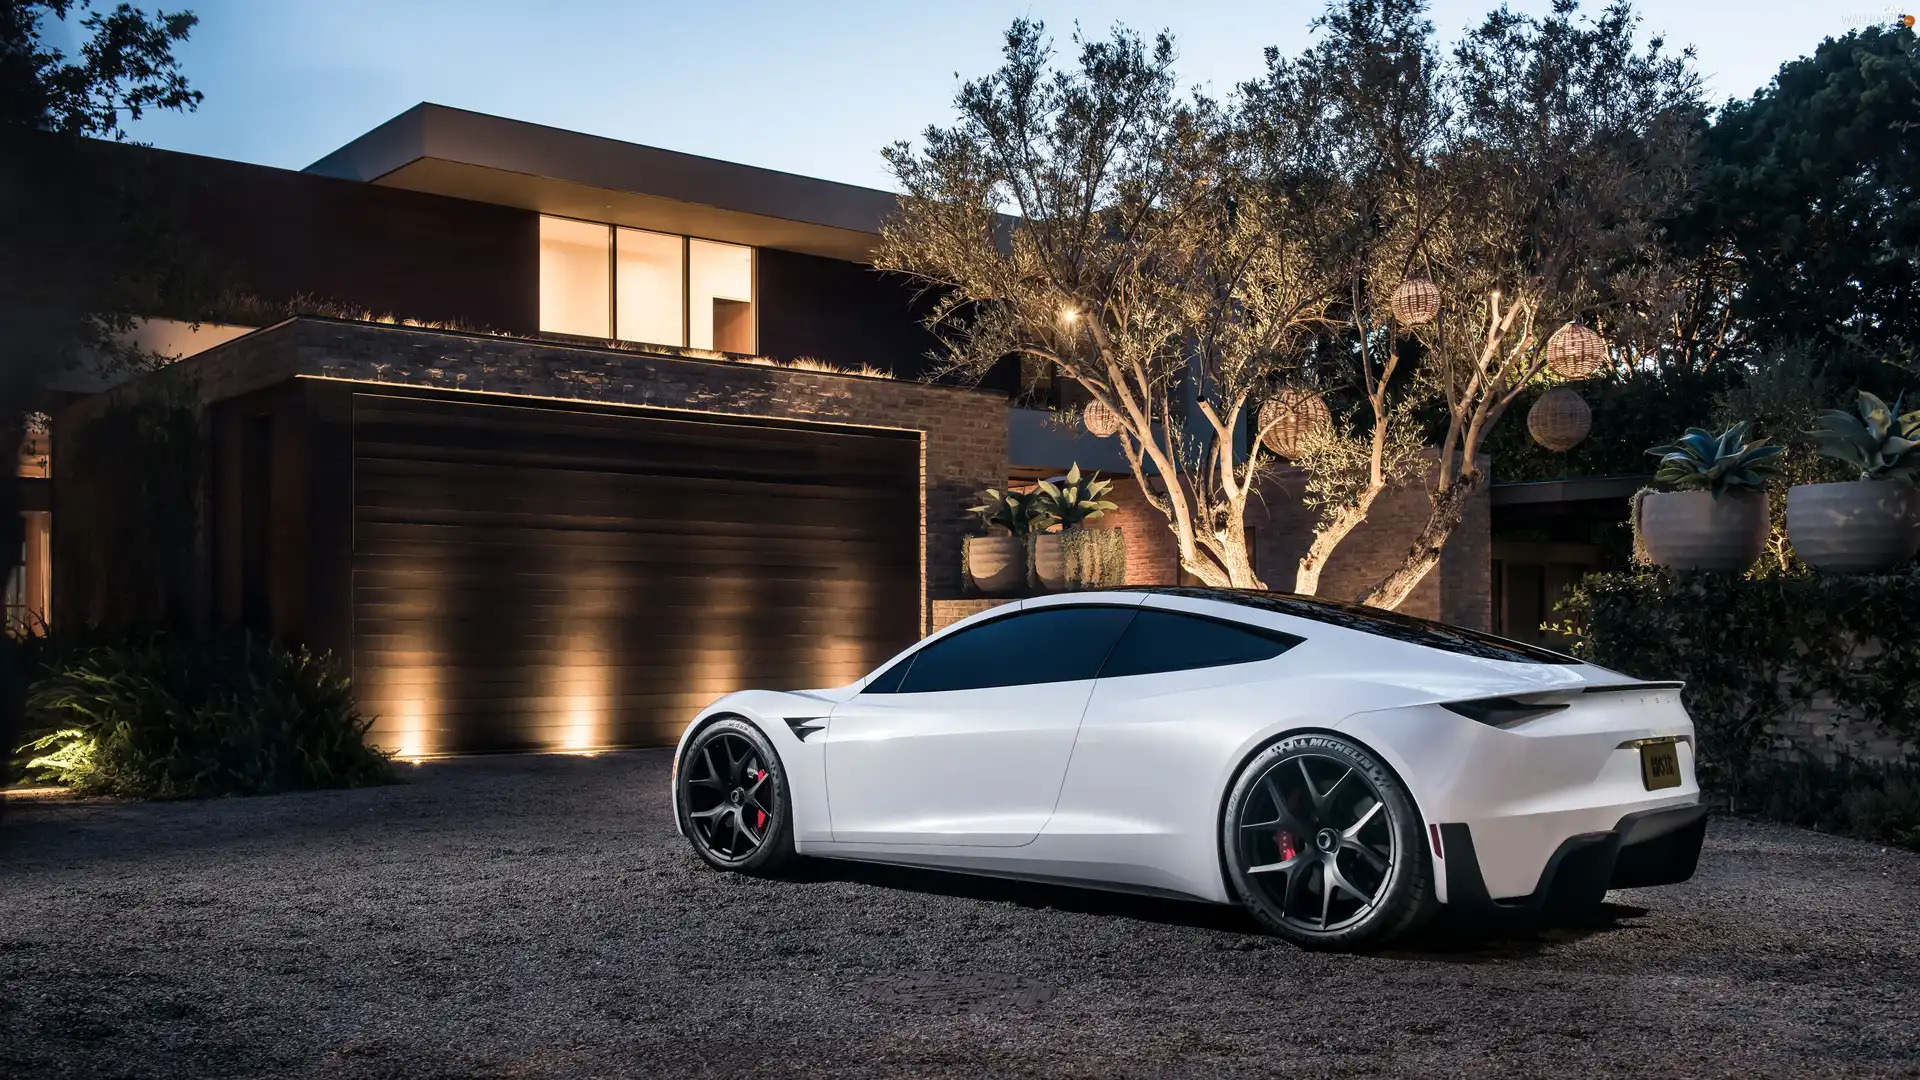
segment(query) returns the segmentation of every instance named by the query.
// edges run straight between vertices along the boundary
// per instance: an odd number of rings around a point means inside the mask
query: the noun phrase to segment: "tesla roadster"
[[[721,870],[770,873],[799,855],[882,862],[1242,904],[1275,933],[1307,948],[1357,948],[1404,935],[1441,906],[1488,910],[1597,905],[1607,889],[1679,883],[1693,875],[1707,819],[1695,777],[1693,730],[1676,683],[1643,682],[1530,645],[1384,611],[1276,593],[1168,587],[1073,593],[1011,602],[929,636],[854,684],[830,690],[735,692],[700,712],[683,736],[674,764],[675,821],[703,860]]]

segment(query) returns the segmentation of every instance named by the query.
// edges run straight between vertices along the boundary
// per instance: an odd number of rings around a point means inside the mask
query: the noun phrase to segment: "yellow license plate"
[[[1678,786],[1682,783],[1676,742],[1666,742],[1641,746],[1641,759],[1644,784],[1648,791]]]

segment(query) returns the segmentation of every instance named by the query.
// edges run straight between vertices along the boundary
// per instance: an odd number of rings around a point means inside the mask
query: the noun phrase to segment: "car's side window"
[[[1117,606],[1044,607],[992,620],[940,639],[890,667],[862,689],[864,693],[925,693],[1093,679],[1137,609]]]
[[[1142,609],[1114,647],[1099,674],[1103,678],[1186,670],[1254,662],[1274,658],[1304,640],[1291,634],[1158,609]]]

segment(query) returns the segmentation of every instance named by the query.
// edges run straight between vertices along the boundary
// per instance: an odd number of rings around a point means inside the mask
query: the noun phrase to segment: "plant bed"
[[[243,636],[203,642],[155,634],[114,644],[83,647],[50,662],[44,675],[30,686],[27,707],[28,732],[38,734],[19,750],[29,778],[60,783],[80,794],[155,797],[198,797],[361,786],[392,780],[390,757],[364,740],[372,721],[360,714],[347,680],[336,673],[328,658]]]

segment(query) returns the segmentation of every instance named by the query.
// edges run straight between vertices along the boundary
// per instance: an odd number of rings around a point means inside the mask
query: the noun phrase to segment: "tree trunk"
[[[1308,551],[1300,560],[1296,572],[1294,592],[1306,596],[1317,595],[1320,576],[1335,549],[1339,546],[1350,532],[1365,520],[1382,487],[1370,486],[1355,501],[1338,508],[1332,517],[1315,534]]]
[[[1429,516],[1400,565],[1381,581],[1361,594],[1357,599],[1361,604],[1389,609],[1397,609],[1440,560],[1445,543],[1464,516],[1467,504],[1484,480],[1484,474],[1477,469],[1466,469],[1450,484],[1435,494]]]

